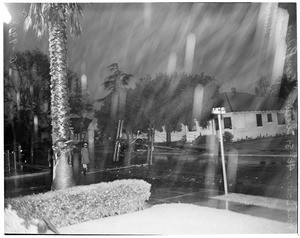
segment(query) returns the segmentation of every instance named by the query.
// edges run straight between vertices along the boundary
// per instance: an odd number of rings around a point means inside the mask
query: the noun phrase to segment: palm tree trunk
[[[58,158],[58,159],[53,169],[53,178],[51,190],[57,190],[67,188],[75,185],[75,181],[73,175],[73,171],[72,167],[68,164],[68,159],[69,153],[65,150],[63,150]],[[72,171],[72,173],[69,172]]]
[[[54,146],[57,146],[57,141],[67,141],[70,137],[69,120],[69,114],[70,110],[69,106],[67,84],[67,44],[66,21],[61,20],[61,21],[50,24],[49,29],[49,48],[50,64],[51,86],[51,107],[52,129],[52,141]],[[72,148],[68,146],[63,147],[59,146],[54,150],[56,161],[54,161],[52,190],[56,190],[69,187],[74,186],[74,179],[72,167],[68,163],[68,153],[71,153]]]

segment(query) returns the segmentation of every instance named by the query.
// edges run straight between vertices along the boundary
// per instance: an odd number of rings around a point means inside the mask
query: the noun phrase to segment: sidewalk
[[[284,222],[287,220],[287,215],[289,212],[290,216],[297,216],[297,201],[279,199],[275,198],[259,196],[255,196],[243,194],[229,193],[228,200],[229,210],[237,213],[259,217],[277,221]],[[149,203],[152,205],[170,203],[185,203],[220,209],[226,209],[226,199],[224,194],[220,192],[215,190],[203,189],[194,193],[192,189],[174,189],[160,188],[150,195]]]
[[[22,170],[21,170],[17,172],[5,173],[5,175],[4,179],[7,180],[15,179],[19,179],[27,177],[33,177],[47,174],[51,173],[50,168],[46,166],[42,165],[27,165],[22,168],[24,169]],[[24,167],[28,167],[27,171]]]
[[[95,220],[58,229],[61,233],[72,234],[77,231],[81,234],[103,234],[106,232],[110,234],[127,232],[141,234],[140,232],[148,234],[152,232],[155,234],[168,234],[173,232],[183,234],[208,232],[209,233],[214,230],[207,230],[207,227],[199,226],[201,222],[209,227],[213,225],[205,217],[213,215],[225,217],[223,218],[242,220],[241,226],[244,230],[240,228],[235,228],[230,232],[223,226],[218,232],[232,233],[241,232],[255,233],[259,232],[264,233],[283,232],[285,233],[296,232],[295,228],[290,229],[286,224],[292,219],[297,219],[297,203],[293,201],[278,199],[274,198],[231,193],[228,197],[229,205],[229,211],[225,211],[225,197],[222,192],[208,189],[201,189],[196,191],[191,188],[183,188],[179,187],[167,188],[164,187],[153,190],[148,203],[154,208],[148,216],[162,217],[165,230],[156,223],[152,225],[158,227],[152,230],[150,222],[145,229],[139,230],[137,226],[142,218],[148,214],[148,208],[144,211]],[[177,216],[180,212],[188,214],[189,209],[193,211],[197,209],[199,213],[195,214],[194,220],[190,220],[190,223],[183,223],[180,232],[173,228],[177,221],[170,222],[166,220],[167,212],[172,218],[183,219]],[[166,214],[157,214],[156,206],[171,205],[163,208],[166,209]],[[128,216],[133,223],[128,224],[128,230],[122,230],[122,224],[126,224]],[[248,222],[250,222],[250,228],[253,224],[257,225],[257,230],[246,228],[249,226]],[[172,206],[175,204],[180,205],[189,205],[184,207],[180,206],[178,211]],[[229,219],[226,224],[229,226],[234,226]],[[113,229],[116,224],[121,230]],[[267,225],[269,228],[265,229],[261,224]],[[112,220],[113,226],[108,222]],[[154,209],[155,214],[151,214]],[[204,218],[198,217],[203,215]]]
[[[184,197],[179,195],[175,190],[173,195],[178,195],[172,197],[168,196],[156,200],[151,207],[142,211],[89,221],[79,224],[72,225],[58,229],[61,234],[104,234],[108,235],[115,234],[165,234],[163,235],[178,234],[259,234],[266,233],[270,234],[277,233],[297,233],[296,220],[291,223],[287,215],[281,220],[271,219],[253,214],[246,214],[242,212],[231,210],[238,203],[232,202],[228,210],[224,210],[224,203],[220,196],[211,197],[205,201],[191,203],[186,201],[183,203],[176,202],[176,199]],[[232,194],[251,202],[258,205],[262,197],[250,196],[245,196],[241,194]],[[277,210],[259,206],[256,212],[264,213],[269,210]],[[270,204],[277,204],[278,199],[268,198],[263,198]],[[218,204],[218,207],[211,206]],[[192,194],[186,194],[187,197]],[[280,209],[282,207],[274,207]]]

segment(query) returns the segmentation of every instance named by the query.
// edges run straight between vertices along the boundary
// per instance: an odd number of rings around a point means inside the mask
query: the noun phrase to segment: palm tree
[[[70,109],[69,104],[67,83],[67,20],[70,20],[70,34],[77,35],[81,33],[81,28],[79,24],[79,17],[82,16],[82,10],[78,3],[31,3],[29,9],[26,19],[27,26],[32,26],[37,33],[38,37],[44,34],[48,29],[49,41],[50,71],[51,79],[51,109],[52,139],[54,155],[52,190],[56,190],[73,186],[75,185],[72,168],[68,162],[69,157],[72,151],[72,143],[67,143],[70,137],[70,131],[69,127],[70,123],[69,115]]]

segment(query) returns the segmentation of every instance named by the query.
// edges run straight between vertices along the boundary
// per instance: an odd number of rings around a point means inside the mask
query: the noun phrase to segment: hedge
[[[30,219],[38,219],[45,218],[58,228],[91,220],[116,215],[128,213],[144,209],[150,196],[150,184],[142,180],[132,179],[126,180],[117,180],[112,182],[95,184],[84,186],[80,186],[54,191],[50,191],[43,194],[39,194],[15,198],[4,199],[7,207],[10,203],[13,210],[16,210],[18,215],[26,221],[30,221]]]

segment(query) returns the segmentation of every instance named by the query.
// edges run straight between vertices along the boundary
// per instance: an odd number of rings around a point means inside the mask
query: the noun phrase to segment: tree
[[[116,119],[116,117],[123,117],[124,115],[124,101],[125,103],[124,96],[126,99],[126,87],[130,82],[133,77],[133,75],[122,72],[119,68],[117,63],[114,63],[110,65],[109,64],[108,69],[111,74],[105,80],[102,85],[103,85],[106,90],[110,91],[108,95],[106,96],[111,98],[111,115],[113,119]]]
[[[107,67],[111,75],[107,76],[102,84],[105,89],[109,91],[108,95],[103,98],[97,100],[98,102],[102,102],[105,106],[98,112],[99,116],[99,124],[103,125],[103,124],[109,127],[106,122],[112,122],[113,125],[117,119],[124,119],[124,113],[127,87],[134,75],[123,73],[119,68],[117,63],[113,63]],[[107,110],[111,111],[108,116]],[[109,104],[109,109],[108,107]],[[105,120],[108,119],[110,120]]]
[[[50,132],[50,124],[49,115],[50,113],[48,105],[50,104],[50,93],[49,91],[50,85],[49,62],[47,56],[37,49],[32,51],[16,52],[16,60],[10,66],[11,73],[4,78],[5,98],[6,103],[11,107],[8,111],[5,106],[5,114],[10,113],[10,125],[11,129],[6,130],[5,141],[6,144],[11,142],[7,136],[10,133],[14,135],[14,143],[20,143],[24,147],[29,148],[31,162],[33,162],[33,149],[34,145],[40,142],[40,137],[42,132]]]
[[[153,133],[154,129],[162,132],[163,125],[167,132],[167,140],[170,141],[170,132],[181,130],[181,125],[192,125],[196,118],[202,127],[206,127],[208,119],[210,119],[214,98],[218,92],[219,87],[215,80],[211,77],[203,74],[199,75],[192,75],[175,73],[170,75],[159,73],[152,79],[149,75],[136,81],[135,88],[128,89],[126,99],[124,115],[124,124],[128,135],[128,139],[132,138],[132,134],[137,134],[138,131],[151,134],[150,139],[154,136]],[[108,129],[107,124],[110,120],[111,101],[106,98],[102,99],[103,105],[101,109],[97,114],[98,120],[98,127],[104,130]],[[198,85],[202,85],[204,93],[201,103],[202,107],[202,112],[194,118],[193,112],[194,102],[194,93],[195,89]],[[129,140],[128,145],[132,144]]]
[[[273,85],[272,85],[270,94],[273,96],[277,96],[281,98],[286,99],[292,91],[296,89],[297,87],[297,79],[285,73],[284,73],[280,79],[279,78],[278,82]]]
[[[212,102],[213,97],[217,94],[219,87],[216,82],[212,77],[203,74],[199,75],[191,75],[183,73],[173,73],[172,75],[162,74],[157,74],[155,78],[145,87],[146,90],[143,95],[145,96],[145,117],[149,119],[150,123],[154,126],[155,129],[161,131],[163,126],[165,127],[167,134],[167,142],[170,142],[170,135],[172,131],[177,131],[181,130],[181,124],[190,125],[194,123],[194,119],[197,119],[201,126],[205,127],[211,114]],[[199,84],[203,87],[203,97],[201,102],[199,102],[202,108],[201,112],[198,116],[193,115],[194,105],[194,91]]]
[[[270,89],[270,83],[265,76],[260,77],[256,82],[255,93],[258,96],[265,96],[269,93]]]
[[[111,92],[105,97],[110,99],[111,104],[110,111],[110,123],[108,128],[112,129],[110,135],[110,136],[114,137],[114,132],[113,128],[117,120],[121,120],[122,122],[120,125],[118,122],[118,126],[123,125],[125,110],[126,93],[127,87],[134,75],[122,72],[119,68],[117,62],[112,64],[107,67],[111,74],[107,77],[102,85],[103,85],[105,89]],[[115,151],[113,161],[119,157],[120,139],[117,134],[117,139],[115,143]],[[122,128],[116,128],[122,132]]]
[[[81,33],[81,28],[79,22],[79,17],[82,16],[82,10],[78,3],[31,3],[26,20],[28,26],[32,26],[34,30],[36,30],[38,36],[41,36],[48,29],[49,41],[50,71],[51,79],[51,113],[52,135],[52,140],[54,151],[54,161],[52,190],[56,190],[73,186],[75,185],[72,168],[68,165],[68,159],[72,150],[72,145],[68,141],[70,137],[70,131],[69,127],[70,123],[69,114],[70,110],[67,86],[67,21],[69,18],[70,32],[73,35],[77,35]]]
[[[89,112],[93,111],[93,103],[89,98],[89,94],[86,88],[85,82],[82,82],[78,76],[72,71],[68,69],[67,75],[68,81],[69,97],[70,109],[70,113],[79,116],[81,119],[81,124],[80,131],[78,131],[80,134],[80,138],[82,138],[83,129],[84,125],[84,117],[87,112]]]
[[[69,99],[70,107],[70,113],[71,113],[82,116],[82,112],[89,112],[93,110],[93,103],[89,98],[89,94],[85,86],[76,73],[69,69],[68,68],[67,74]]]

